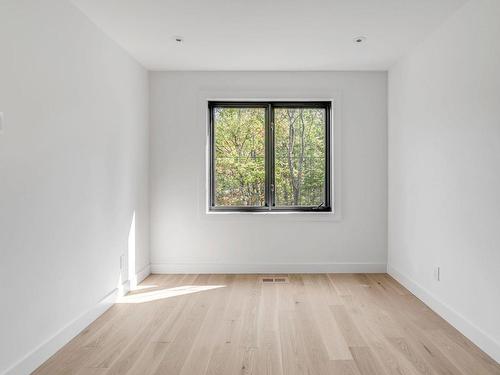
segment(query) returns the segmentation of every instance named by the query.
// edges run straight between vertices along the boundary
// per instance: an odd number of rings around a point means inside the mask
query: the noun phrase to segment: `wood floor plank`
[[[417,320],[413,319],[409,311],[396,299],[387,299],[387,304],[391,309],[389,310],[394,321],[398,323],[404,331],[407,342],[412,344],[414,348],[427,363],[431,365],[432,369],[439,374],[446,374],[467,375],[458,369],[453,362],[448,359],[435,344],[425,333],[425,329],[419,324]],[[443,320],[439,320],[440,325],[445,324]],[[381,292],[382,296],[385,293]]]
[[[353,360],[336,360],[334,361],[330,361],[330,365],[331,373],[335,375],[361,375],[355,361]]]
[[[493,374],[491,373],[500,375],[500,368],[493,367],[488,363],[480,360],[480,357],[476,357],[476,353],[473,351],[468,351],[466,350],[447,336],[440,328],[437,330],[425,331],[426,336],[439,348],[441,352],[445,354],[449,361],[453,362],[464,374],[484,375]]]
[[[199,292],[193,293],[191,299],[195,302],[186,308],[176,325],[179,328],[174,336],[172,336],[170,344],[154,374],[179,374],[184,365],[186,360],[199,333],[203,322],[208,312],[209,301],[210,297],[210,291],[206,293]],[[199,278],[194,282],[198,285],[206,285],[206,274]]]
[[[230,375],[239,374],[274,375],[500,375],[500,365],[492,359],[387,274],[290,274],[286,283],[264,284],[260,275],[152,275],[105,313],[35,371],[35,375],[151,375],[155,374],[182,375]]]
[[[58,353],[43,364],[34,372],[37,375],[50,375],[54,374],[61,375],[70,375],[84,368],[85,368],[85,361],[95,355],[98,349],[94,347],[89,348],[85,347],[68,350],[67,348],[61,349]]]
[[[170,343],[160,342],[155,341],[147,343],[139,357],[124,374],[129,375],[145,375],[152,374],[158,367],[160,363],[168,349]]]
[[[363,340],[379,360],[389,374],[400,375],[415,375],[420,374],[418,370],[414,368],[413,363],[400,354],[391,344],[384,335],[384,331],[379,329],[370,324],[370,321],[363,315],[363,311],[359,308],[352,297],[347,296],[343,298],[345,304],[344,306],[350,319],[352,320]]]
[[[209,285],[220,286],[220,288],[210,291],[211,297],[208,302],[209,308],[206,316],[200,328],[200,331],[193,345],[182,369],[180,373],[184,375],[199,374],[205,374],[211,357],[213,352],[214,346],[212,340],[216,336],[223,326],[223,320],[217,318],[224,314],[227,305],[226,303],[231,292],[227,286],[227,281],[225,275],[215,275],[209,279]]]
[[[334,305],[329,307],[330,308],[338,326],[339,327],[346,342],[349,347],[358,346],[367,346],[366,342],[360,333],[354,322],[349,315],[344,305]]]
[[[304,287],[307,298],[308,304],[300,306],[302,311],[307,315],[314,317],[314,324],[312,321],[310,329],[316,329],[321,338],[330,360],[351,360],[352,356],[345,339],[330,309],[327,296],[329,293],[321,289],[315,281],[317,276],[306,275],[304,278]]]
[[[386,371],[383,368],[376,358],[372,353],[370,348],[366,347],[352,347],[351,350],[354,360],[361,374],[362,375],[387,375]]]
[[[232,288],[228,303],[222,318],[222,326],[219,332],[212,341],[214,348],[206,370],[206,374],[214,375],[219,374],[231,374],[234,368],[243,367],[241,363],[244,354],[241,355],[240,340],[243,330],[243,316],[247,298],[250,296],[250,285],[246,276],[237,275],[231,280]]]
[[[270,285],[261,284],[261,298],[258,321],[258,342],[256,354],[256,365],[257,369],[256,373],[263,374],[268,374],[283,375],[281,352],[281,345],[279,332],[278,305],[278,288],[281,288],[281,285],[272,284]]]
[[[421,374],[428,375],[436,374],[431,365],[428,364],[414,348],[405,338],[388,338],[389,342],[396,348],[400,351],[400,352],[408,361],[412,363],[414,368]]]
[[[307,295],[308,289],[307,284],[309,275],[305,275],[291,285],[295,290],[295,294],[300,298],[291,316],[291,322],[299,344],[304,348],[305,355],[303,364],[311,374],[329,374],[329,362],[330,360],[328,350],[325,346],[324,338],[321,334],[321,328],[318,324],[317,319],[314,314],[316,299],[312,299],[313,305]],[[334,339],[339,340],[338,336]]]
[[[302,343],[302,339],[297,331],[293,321],[293,312],[285,310],[281,310],[279,314],[279,329],[281,346],[282,374],[299,375],[312,373],[308,369],[308,363],[306,349]]]
[[[449,337],[454,343],[458,345],[467,352],[475,357],[477,362],[488,367],[494,374],[500,373],[500,365],[494,360],[485,353],[478,347],[468,339],[462,334],[450,325],[442,326],[443,333]]]

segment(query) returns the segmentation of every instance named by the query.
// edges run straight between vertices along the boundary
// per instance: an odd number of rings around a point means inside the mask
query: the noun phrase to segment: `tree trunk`
[[[292,194],[295,205],[298,198],[295,178],[294,173],[293,153],[295,138],[295,127],[294,127],[296,119],[293,119],[293,110],[287,110],[289,126],[288,143],[288,151],[287,155],[290,178],[290,182],[292,187]]]
[[[302,183],[303,165],[304,161],[305,143],[305,125],[303,115],[303,111],[301,108],[300,112],[301,132],[300,137],[301,135],[301,144],[300,157],[298,161],[298,168],[297,181],[296,196],[294,196],[294,201],[295,205],[299,205],[301,187]]]

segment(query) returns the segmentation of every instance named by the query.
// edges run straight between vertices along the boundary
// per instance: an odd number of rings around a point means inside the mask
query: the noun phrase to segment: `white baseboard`
[[[146,266],[130,278],[129,283],[129,290],[134,288],[140,283],[148,276],[151,274],[151,268],[149,264]]]
[[[500,363],[500,344],[491,337],[485,332],[468,320],[465,317],[448,305],[442,302],[431,293],[409,278],[388,264],[387,269],[387,273],[395,279],[449,323],[496,361]]]
[[[110,308],[115,302],[118,296],[125,294],[129,291],[129,280],[122,284],[120,288],[116,288],[102,299],[94,306],[63,327],[51,337],[42,343],[9,368],[2,373],[2,375],[26,375],[31,373],[76,336],[84,329]]]
[[[148,277],[151,273],[151,267],[149,264],[142,269],[136,274],[136,280],[137,284],[138,284]]]
[[[253,263],[237,264],[217,263],[159,263],[151,264],[151,272],[154,274],[194,274],[205,274],[210,273],[221,274],[280,273],[385,273],[387,266],[385,263],[265,263],[261,264]]]

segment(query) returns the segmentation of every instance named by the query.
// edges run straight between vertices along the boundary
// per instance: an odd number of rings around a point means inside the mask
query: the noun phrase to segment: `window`
[[[209,102],[210,124],[210,198],[209,207],[211,211],[331,211],[330,172],[330,102]]]

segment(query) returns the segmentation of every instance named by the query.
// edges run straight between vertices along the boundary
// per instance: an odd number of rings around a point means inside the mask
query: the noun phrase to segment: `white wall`
[[[391,68],[389,78],[389,270],[491,355],[500,362],[500,118],[500,2],[496,0],[473,0],[468,3],[409,56]],[[434,281],[433,270],[435,266],[441,266],[441,282]]]
[[[119,255],[128,252],[128,238],[134,210],[136,214],[136,270],[149,264],[148,243],[148,103],[148,73],[113,43],[74,7],[64,0],[2,0],[0,6],[0,110],[5,116],[5,126],[0,138],[0,373],[20,360],[115,289],[120,279]],[[27,373],[34,362],[28,357],[13,373]]]
[[[158,272],[245,272],[308,271],[385,270],[387,250],[387,184],[387,74],[383,72],[318,72],[314,73],[282,72],[150,72],[151,148],[150,152],[151,248],[152,270]],[[336,138],[335,179],[336,208],[341,216],[310,214],[206,214],[206,99],[285,98],[329,98],[335,98],[335,130]]]

